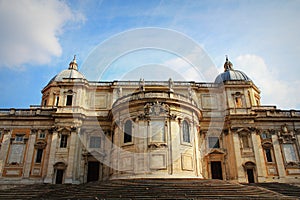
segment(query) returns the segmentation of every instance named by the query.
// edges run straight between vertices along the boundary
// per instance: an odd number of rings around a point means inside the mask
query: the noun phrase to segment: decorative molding
[[[167,148],[167,144],[165,143],[160,143],[150,142],[152,143],[148,144],[148,148],[152,150],[160,148]]]
[[[176,120],[177,116],[178,115],[173,114],[170,114],[169,116],[170,120]]]
[[[250,134],[255,131],[257,133],[259,133],[261,130],[255,127],[231,127],[231,130],[235,132],[240,135]]]
[[[255,163],[251,161],[248,161],[242,164],[242,166],[243,166],[245,170],[250,169],[256,168],[256,164]]]
[[[267,139],[262,142],[262,147],[265,149],[271,149],[273,146],[272,142],[269,140]]]
[[[34,145],[35,148],[38,149],[45,149],[47,144],[47,142],[43,140],[38,140]]]
[[[289,162],[285,164],[286,168],[300,168],[300,162]]]

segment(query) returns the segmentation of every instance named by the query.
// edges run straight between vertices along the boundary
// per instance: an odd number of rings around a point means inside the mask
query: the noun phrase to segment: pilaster
[[[11,133],[11,131],[9,130],[4,130],[3,133],[3,138],[0,151],[0,177],[2,177],[3,170],[5,165],[6,160],[9,148]]]
[[[273,146],[274,148],[274,153],[277,165],[278,171],[279,178],[280,177],[284,177],[286,175],[284,163],[283,159],[280,145],[277,135],[272,135]]]
[[[51,145],[49,159],[47,170],[47,174],[45,179],[44,182],[45,183],[53,183],[54,169],[55,160],[55,156],[57,145],[58,136],[58,132],[55,130],[54,132],[53,130]]]
[[[75,159],[75,151],[77,135],[76,130],[77,129],[71,131],[70,145],[69,148],[68,162],[68,166],[66,172],[65,183],[73,183],[74,165],[75,164],[76,166],[77,162],[76,164],[74,163]]]
[[[26,157],[23,170],[23,174],[24,178],[29,178],[30,174],[31,167],[33,159],[34,148],[34,144],[35,144],[37,130],[31,130],[31,132],[29,136],[28,144],[28,148]]]
[[[263,152],[261,143],[257,141],[260,141],[257,136],[259,136],[254,132],[251,133],[252,137],[253,147],[255,157],[256,165],[257,170],[258,182],[261,182],[265,180],[265,178],[267,175],[264,159],[264,154]]]

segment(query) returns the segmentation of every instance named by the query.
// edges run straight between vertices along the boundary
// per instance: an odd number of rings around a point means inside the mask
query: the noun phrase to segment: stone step
[[[114,180],[103,182],[96,182],[79,185],[50,185],[46,184],[26,185],[5,190],[0,190],[0,199],[37,199],[42,200],[51,199],[77,199],[87,200],[90,199],[157,199],[161,200],[174,199],[297,199],[294,197],[290,197],[265,189],[263,189],[256,185],[247,185],[235,184],[224,181],[218,180],[186,179],[133,179],[131,180]]]
[[[300,200],[300,187],[293,185],[285,183],[256,183],[252,185],[254,185],[265,188],[269,190],[274,191],[281,194],[293,197],[298,197]]]

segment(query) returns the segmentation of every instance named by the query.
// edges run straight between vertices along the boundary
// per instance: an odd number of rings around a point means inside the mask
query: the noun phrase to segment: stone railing
[[[81,108],[83,107],[75,106],[67,106],[65,107],[58,107],[57,109],[57,113],[85,113],[85,109]]]
[[[155,98],[170,99],[183,101],[191,104],[197,107],[197,105],[196,101],[191,98],[188,97],[178,93],[169,92],[159,91],[147,91],[145,92],[139,92],[127,95],[120,98],[115,102],[113,106],[114,106],[127,102],[136,100],[140,100],[150,98]]]
[[[139,87],[141,83],[140,81],[120,81],[104,82],[98,81],[100,82],[94,81],[90,81],[89,84],[91,86],[129,86],[127,87],[134,86]],[[206,83],[196,82],[178,81],[174,81],[173,84],[174,87],[178,87],[183,86],[187,87],[189,86],[194,87],[199,87],[210,88],[217,87],[220,85],[213,83]],[[168,81],[144,81],[144,86],[162,86],[169,87],[170,82]]]
[[[91,86],[112,86],[114,82],[102,82],[90,81],[89,84]]]
[[[285,110],[287,111],[281,110],[276,110],[274,111],[267,111],[266,115],[268,116],[275,117],[300,117],[300,111],[290,110]]]
[[[276,106],[253,106],[252,109],[255,110],[261,111],[268,110],[275,110],[276,108]]]
[[[253,111],[258,113],[260,116],[271,117],[300,117],[300,110],[284,110],[276,109],[276,106],[254,106],[256,107],[252,107],[252,109]]]
[[[19,109],[11,108],[9,109],[0,109],[0,116],[8,116],[6,115],[13,116],[37,116],[35,115],[46,116],[51,115],[57,109],[51,108],[37,108],[23,109]]]
[[[228,108],[227,110],[226,108],[225,115],[232,115],[239,114],[237,115],[244,114],[249,114],[251,113],[251,109],[249,108]]]

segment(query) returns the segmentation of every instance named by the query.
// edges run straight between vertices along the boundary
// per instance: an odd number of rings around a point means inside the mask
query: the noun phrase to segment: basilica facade
[[[56,184],[70,183],[75,184],[116,179],[151,178],[185,178],[218,179],[242,183],[265,182],[273,182],[300,183],[300,110],[281,110],[273,106],[260,105],[260,90],[244,72],[234,69],[232,64],[227,58],[224,67],[224,72],[217,76],[214,82],[209,83],[166,80],[167,81],[119,81],[105,82],[88,80],[78,70],[75,57],[67,69],[56,75],[42,90],[41,105],[23,109],[0,109],[0,183],[15,184],[45,183]]]

